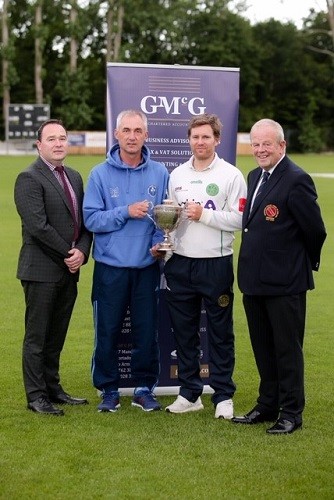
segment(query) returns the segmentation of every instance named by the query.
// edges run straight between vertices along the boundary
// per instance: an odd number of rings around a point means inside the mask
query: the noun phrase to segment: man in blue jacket
[[[144,143],[148,136],[146,116],[138,110],[125,110],[118,115],[114,134],[118,143],[111,148],[105,161],[94,168],[89,175],[83,206],[84,221],[87,229],[94,233],[93,257],[95,261],[92,294],[95,330],[95,342],[92,363],[93,385],[102,392],[102,400],[97,409],[101,412],[115,412],[120,408],[119,387],[120,378],[118,364],[118,342],[128,307],[130,308],[132,335],[131,375],[135,389],[132,404],[146,411],[161,410],[153,392],[158,380],[160,370],[159,351],[157,333],[157,297],[159,289],[160,269],[157,261],[159,244],[162,240],[162,232],[156,228],[149,214],[154,206],[161,203],[165,197],[168,183],[168,172],[164,165],[150,159],[150,152]]]
[[[317,199],[317,194],[312,178],[285,155],[286,144],[282,127],[275,121],[264,118],[253,125],[250,136],[254,157],[259,166],[248,174],[248,198],[243,216],[242,237],[238,265],[238,282],[243,295],[243,299],[253,351],[260,377],[259,395],[256,406],[244,416],[234,418],[233,422],[241,424],[256,424],[266,421],[276,421],[274,425],[266,430],[268,434],[289,434],[302,427],[302,414],[305,406],[303,344],[305,326],[306,292],[314,288],[313,272],[319,269],[321,248],[326,237],[326,233]]]

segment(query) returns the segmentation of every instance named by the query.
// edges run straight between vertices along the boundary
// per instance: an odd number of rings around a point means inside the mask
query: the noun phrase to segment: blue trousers
[[[214,391],[212,399],[215,406],[221,401],[232,398],[235,391],[235,385],[232,378],[235,363],[233,321],[232,313],[233,309],[233,283],[234,277],[232,256],[216,258],[190,258],[174,254],[167,262],[164,270],[167,283],[166,299],[174,332],[177,351],[178,365],[178,376],[180,384],[180,395],[193,402],[200,396],[203,390],[203,384],[200,374],[200,355],[201,347],[199,330],[202,304],[205,306],[207,323],[210,384]]]
[[[148,387],[151,391],[157,385],[160,369],[160,355],[158,343],[157,320],[157,307],[160,272],[158,262],[145,268],[118,268],[95,262],[93,281],[92,297],[95,332],[95,342],[92,360],[92,374],[94,386],[100,390],[111,391],[117,391],[120,383],[120,378],[118,362],[118,347],[124,319],[129,307],[130,311],[132,342],[131,365],[131,376],[134,387]]]

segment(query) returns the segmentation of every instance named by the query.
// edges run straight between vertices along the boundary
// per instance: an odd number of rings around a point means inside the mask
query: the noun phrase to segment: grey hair
[[[268,126],[277,131],[277,138],[278,142],[284,141],[284,131],[281,125],[277,122],[273,120],[268,118],[265,118],[255,122],[250,131],[250,136],[252,136],[252,133],[259,127],[264,126]]]
[[[116,121],[116,129],[119,129],[121,121],[126,116],[139,116],[142,120],[144,124],[145,129],[147,130],[148,126],[148,121],[146,115],[142,112],[140,110],[128,109],[129,110],[124,110],[118,114]]]

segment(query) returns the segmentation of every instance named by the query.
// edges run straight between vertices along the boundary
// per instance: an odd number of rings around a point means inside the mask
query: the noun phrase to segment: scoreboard
[[[50,105],[24,104],[11,104],[8,106],[7,123],[7,139],[12,140],[24,139],[27,140],[32,140],[36,139],[36,133],[41,124],[50,118]]]

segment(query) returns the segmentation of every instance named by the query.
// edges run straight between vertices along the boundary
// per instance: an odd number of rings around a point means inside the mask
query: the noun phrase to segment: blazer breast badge
[[[268,204],[264,209],[264,214],[267,221],[269,221],[274,222],[276,218],[277,218],[279,214],[279,210],[277,206],[272,204]]]

